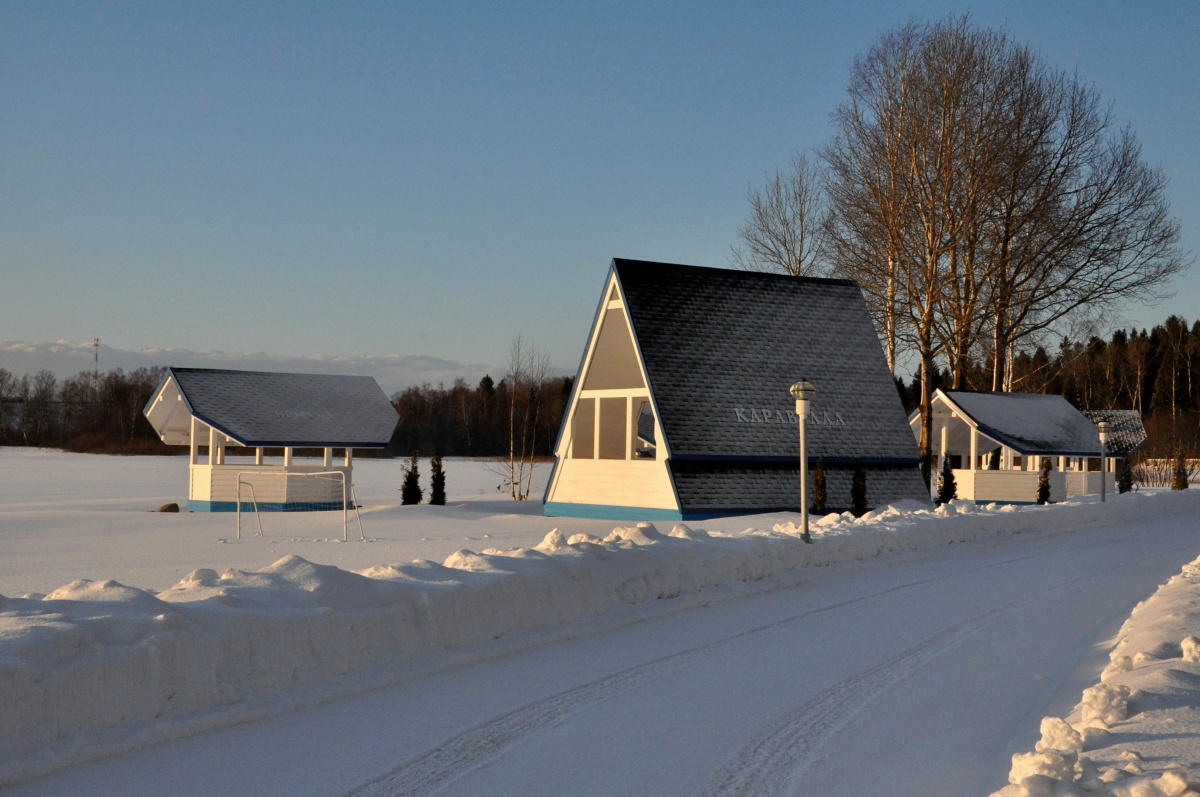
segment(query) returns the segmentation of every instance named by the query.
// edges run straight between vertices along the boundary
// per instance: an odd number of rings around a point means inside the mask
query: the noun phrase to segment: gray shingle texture
[[[918,467],[919,453],[859,287],[851,281],[818,279],[617,259],[613,262],[670,451],[672,473],[684,513],[797,508],[798,504],[798,423],[789,387],[803,377],[817,387],[806,429],[809,458],[825,457],[830,507],[849,507],[850,463],[859,459],[867,470],[869,500],[874,505],[902,499],[928,500]]]
[[[852,282],[620,260],[614,263],[673,457],[794,458],[798,455],[798,432],[790,386],[803,377],[817,388],[807,429],[808,454],[827,458],[916,461],[919,455],[900,400],[859,288]]]
[[[1134,410],[1083,410],[1083,414],[1092,422],[1096,424],[1102,421],[1108,423],[1106,446],[1108,454],[1119,457],[1126,457],[1147,441],[1147,435],[1140,413]]]
[[[290,446],[379,448],[387,446],[398,420],[396,411],[375,380],[368,376],[281,373],[209,369],[171,368],[168,378],[174,377],[187,402],[196,416],[246,446]]]
[[[798,510],[799,505],[798,465],[778,463],[731,464],[710,462],[686,461],[671,464],[674,481],[685,513],[699,513],[735,510],[752,511]],[[918,466],[863,466],[866,473],[868,506],[875,507],[906,499],[926,500],[927,494]],[[852,465],[826,465],[827,511],[847,511],[851,506]],[[812,469],[810,465],[808,498],[812,500]]]

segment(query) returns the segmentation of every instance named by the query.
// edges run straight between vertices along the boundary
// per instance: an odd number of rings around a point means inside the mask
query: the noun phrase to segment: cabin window
[[[1101,460],[1098,456],[1093,458],[1088,458],[1087,463],[1088,472],[1099,472],[1101,468]]]
[[[627,399],[623,397],[617,398],[600,398],[600,421],[598,455],[600,459],[627,459]]]
[[[581,398],[577,403],[574,417],[571,448],[572,458],[591,459],[595,457],[595,398]]]
[[[655,425],[653,411],[648,397],[633,397],[632,402],[634,421],[632,431],[632,451],[635,459],[655,459],[656,453]]]

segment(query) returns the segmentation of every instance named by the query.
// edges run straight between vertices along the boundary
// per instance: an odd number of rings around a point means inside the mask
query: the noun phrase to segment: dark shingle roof
[[[689,459],[744,461],[795,461],[798,448],[797,425],[789,386],[802,377],[817,388],[807,429],[809,455],[832,461],[918,462],[917,448],[859,288],[852,282],[615,259],[613,265],[622,290],[673,461]]]
[[[687,460],[670,464],[675,486],[685,515],[736,511],[746,513],[783,510],[796,511],[799,505],[798,463],[733,463]],[[927,500],[927,493],[919,468],[915,465],[889,466],[865,466],[868,506],[875,507],[906,499]],[[825,465],[828,511],[844,511],[852,508],[851,487],[853,465]],[[808,497],[812,497],[812,472],[810,468]]]
[[[1140,413],[1134,410],[1083,410],[1083,414],[1091,421],[1097,424],[1102,421],[1108,424],[1106,447],[1108,453],[1114,456],[1126,457],[1146,442],[1147,436]]]
[[[397,413],[375,380],[368,376],[281,373],[187,368],[171,368],[167,378],[174,378],[194,416],[246,446],[260,446],[381,448],[387,445],[398,420]]]

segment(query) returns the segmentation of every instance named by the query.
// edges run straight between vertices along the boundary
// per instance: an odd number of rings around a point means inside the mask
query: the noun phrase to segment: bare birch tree
[[[750,217],[739,230],[740,242],[731,248],[730,260],[735,267],[757,271],[777,271],[793,276],[821,275],[827,270],[824,261],[824,210],[819,167],[809,162],[806,156],[799,154],[793,158],[787,171],[776,170],[774,176],[768,178],[763,189],[748,187],[747,198],[751,211]]]
[[[505,381],[508,387],[508,414],[509,436],[504,488],[505,486],[514,500],[527,500],[531,491],[537,439],[537,429],[541,411],[538,389],[546,379],[549,369],[549,358],[540,350],[525,343],[519,335],[510,347]]]
[[[885,34],[853,65],[847,98],[834,114],[840,130],[826,152],[831,165],[831,211],[840,251],[859,252],[859,256],[841,266],[862,283],[882,284],[895,279],[896,311],[902,315],[908,343],[921,362],[921,452],[923,476],[929,484],[932,431],[930,404],[936,359],[944,347],[936,326],[955,279],[964,226],[972,216],[973,188],[962,179],[976,142],[980,87],[987,83],[988,52],[997,47],[994,35],[975,31],[965,17],[921,28],[915,22]],[[873,279],[883,264],[891,275]],[[861,218],[859,208],[871,211],[867,219]]]

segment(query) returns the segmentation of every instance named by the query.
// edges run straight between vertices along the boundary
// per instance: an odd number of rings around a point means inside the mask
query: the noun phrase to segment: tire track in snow
[[[579,709],[614,698],[632,687],[675,671],[717,649],[774,632],[787,625],[817,615],[872,601],[890,594],[968,575],[974,572],[1024,561],[1033,557],[1022,555],[968,569],[895,585],[888,588],[784,617],[693,648],[665,655],[497,716],[452,737],[379,778],[352,791],[347,797],[406,797],[436,793],[440,788],[492,762],[527,736],[554,728]],[[901,660],[916,649],[909,649],[886,662],[835,687],[834,692],[843,698],[831,702],[830,711],[853,697],[858,686],[850,683],[878,670],[881,674],[905,663]],[[951,628],[916,647],[924,648],[953,633]],[[1011,604],[992,611],[996,613],[1018,604]],[[981,618],[974,618],[961,625],[977,622]],[[925,658],[931,658],[940,648]]]
[[[781,797],[798,793],[804,772],[814,761],[817,751],[868,705],[898,683],[915,673],[923,665],[966,639],[979,633],[1001,618],[1046,595],[1071,587],[1077,583],[1123,569],[1123,565],[1084,575],[982,613],[948,628],[874,666],[838,683],[816,698],[798,707],[764,731],[726,762],[702,792],[700,797]]]

